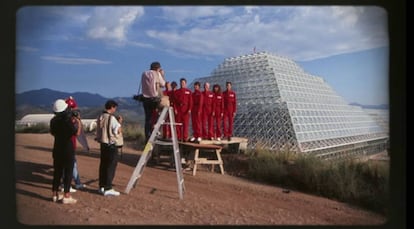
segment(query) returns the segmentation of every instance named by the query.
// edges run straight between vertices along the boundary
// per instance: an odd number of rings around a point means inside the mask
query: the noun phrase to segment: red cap
[[[77,108],[77,104],[73,97],[71,95],[70,97],[65,100],[65,101],[71,109],[75,109]]]

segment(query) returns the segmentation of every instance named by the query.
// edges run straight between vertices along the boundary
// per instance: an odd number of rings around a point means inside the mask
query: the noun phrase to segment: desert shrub
[[[129,122],[124,122],[122,127],[123,135],[125,141],[132,141],[135,143],[136,147],[137,148],[141,148],[145,143],[145,134],[144,129],[139,123]]]
[[[389,176],[388,165],[384,163],[379,163],[365,162],[353,160],[331,161],[325,161],[310,155],[295,154],[287,151],[281,152],[273,152],[269,150],[258,149],[248,152],[249,159],[248,163],[249,167],[247,176],[252,179],[263,182],[277,185],[292,189],[314,194],[360,206],[381,213],[386,213],[389,193],[388,187],[389,181]]]

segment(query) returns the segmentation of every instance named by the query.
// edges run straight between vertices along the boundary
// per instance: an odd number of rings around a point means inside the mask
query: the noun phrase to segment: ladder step
[[[172,123],[168,122],[164,122],[163,125],[171,125],[169,124],[176,125],[184,125],[181,123],[174,123],[176,122]]]
[[[159,140],[155,140],[154,143],[154,144],[163,145],[173,145],[173,142]]]

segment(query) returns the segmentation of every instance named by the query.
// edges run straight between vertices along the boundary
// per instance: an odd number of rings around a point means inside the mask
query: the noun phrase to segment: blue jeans
[[[77,167],[77,162],[75,158],[74,162],[72,174],[73,180],[75,181],[75,185],[80,185],[81,183],[79,173]],[[63,173],[63,180],[65,176],[64,175]]]
[[[77,163],[76,158],[74,162],[73,173],[73,178],[75,182],[76,185],[81,185],[81,183],[79,173],[77,167]]]

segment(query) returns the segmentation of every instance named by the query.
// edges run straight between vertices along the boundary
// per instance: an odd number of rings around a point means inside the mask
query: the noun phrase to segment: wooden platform
[[[207,164],[212,165],[212,173],[214,170],[214,166],[217,164],[220,168],[221,174],[224,174],[224,170],[223,161],[221,157],[221,154],[222,146],[211,144],[203,144],[187,142],[179,142],[180,146],[188,148],[193,151],[194,151],[194,157],[193,176],[195,176],[196,175],[197,167],[202,164]],[[214,152],[215,154],[215,159],[211,159],[205,158],[200,157],[200,150],[202,150],[206,152]]]
[[[221,141],[215,140],[201,140],[199,144],[206,144],[217,145],[222,146],[222,147],[227,149],[227,151],[234,153],[239,153],[246,150],[247,148],[248,139],[247,138],[237,137],[232,137],[230,142],[226,139],[222,139]]]

